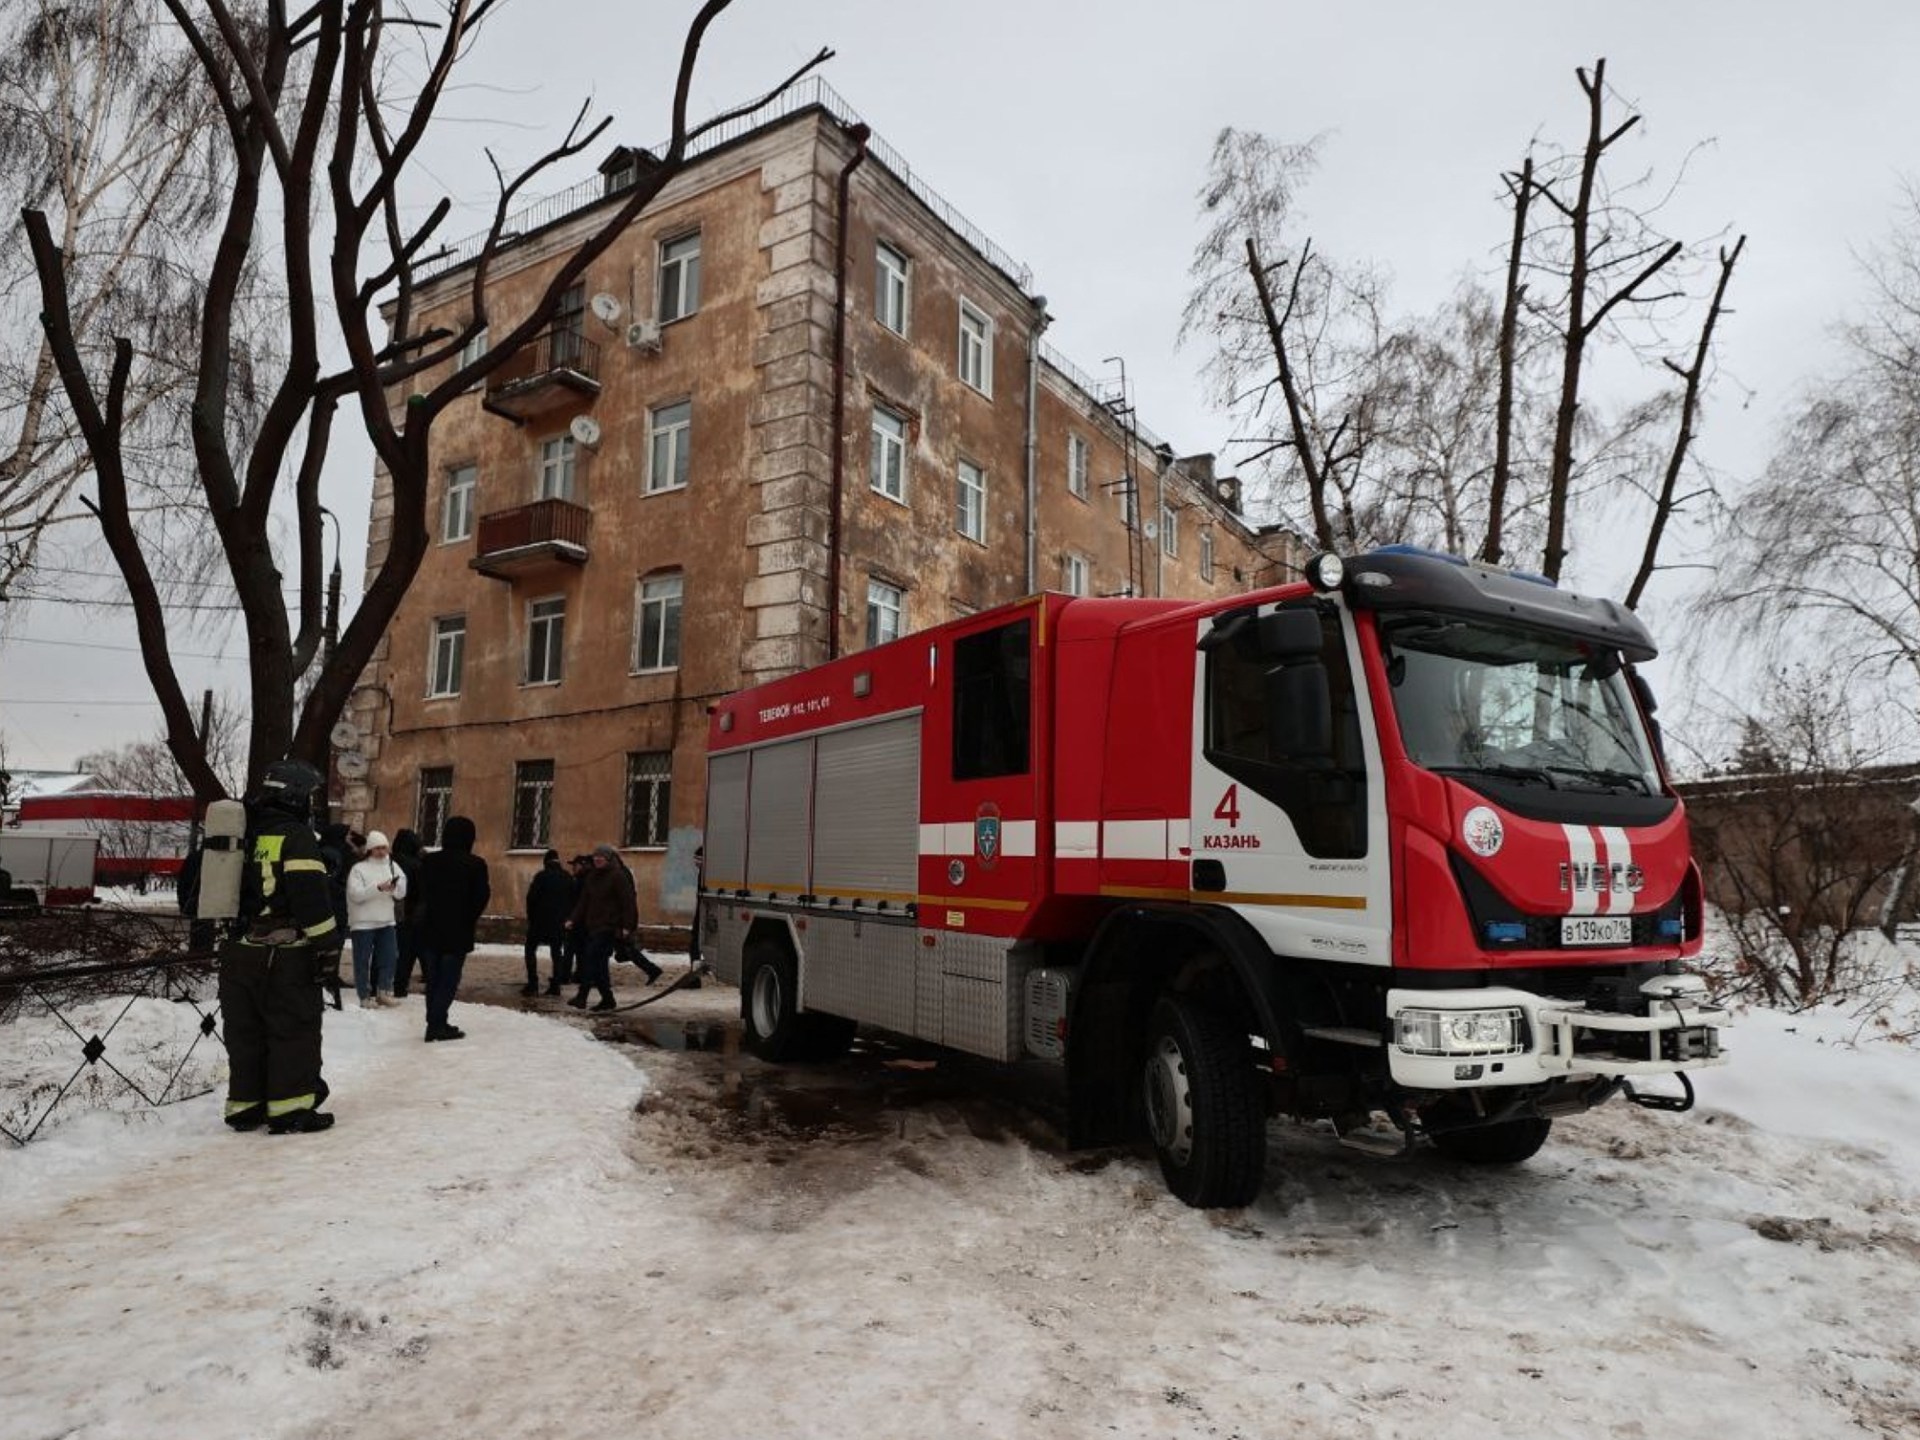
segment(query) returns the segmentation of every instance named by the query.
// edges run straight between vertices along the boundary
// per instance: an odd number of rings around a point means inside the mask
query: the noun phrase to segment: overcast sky
[[[1087,372],[1106,375],[1105,357],[1123,355],[1142,419],[1184,452],[1229,451],[1230,427],[1205,402],[1195,376],[1204,355],[1175,345],[1197,224],[1195,196],[1215,133],[1228,124],[1298,141],[1325,132],[1324,168],[1302,197],[1306,227],[1324,253],[1385,267],[1398,311],[1429,310],[1466,270],[1496,271],[1507,229],[1498,180],[1533,140],[1573,145],[1584,121],[1573,68],[1605,55],[1614,92],[1645,117],[1631,163],[1689,175],[1664,220],[1683,239],[1750,235],[1720,337],[1724,383],[1697,448],[1737,481],[1764,458],[1772,423],[1805,377],[1832,356],[1830,327],[1863,293],[1855,257],[1888,229],[1903,179],[1920,174],[1920,114],[1912,100],[1920,11],[1912,1],[1624,0],[1589,7],[1524,0],[1380,0],[1346,5],[1190,0],[1180,6],[1119,0],[1096,6],[989,0],[952,5],[873,0],[739,0],[710,33],[692,108],[705,114],[765,89],[824,43],[837,51],[824,76],[932,187],[1031,269],[1057,320],[1049,339]],[[511,0],[474,53],[426,160],[430,174],[461,202],[449,231],[477,230],[491,206],[484,145],[509,162],[539,154],[585,95],[617,118],[608,138],[645,144],[663,139],[680,36],[694,3]],[[158,726],[124,610],[77,613],[43,604],[0,609],[0,732],[15,767],[65,766],[86,750],[152,734]],[[350,591],[356,587],[372,461],[364,443],[336,445],[327,500],[345,522]],[[183,660],[186,684],[240,687],[245,671],[231,661]],[[182,651],[242,653],[238,635],[181,639]],[[1677,584],[1649,606],[1657,630],[1678,602]],[[595,154],[555,177],[554,190],[590,175]],[[1612,576],[1579,574],[1583,588],[1605,588]]]

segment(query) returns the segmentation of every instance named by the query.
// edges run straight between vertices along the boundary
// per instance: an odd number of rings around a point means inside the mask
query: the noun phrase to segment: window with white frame
[[[442,543],[452,543],[467,539],[472,535],[477,477],[477,465],[462,465],[448,472],[442,523]]]
[[[698,310],[700,301],[701,236],[698,231],[663,242],[660,248],[657,320],[663,324],[691,315]]]
[[[1090,595],[1090,563],[1084,556],[1070,552],[1062,555],[1062,587],[1069,595],[1082,596]]]
[[[986,540],[986,474],[982,468],[968,461],[962,460],[958,463],[956,495],[956,528],[963,536],[983,544]]]
[[[559,596],[533,601],[529,604],[525,669],[525,683],[530,685],[556,683],[562,679],[565,620],[565,600]]]
[[[966,301],[959,301],[959,335],[958,372],[960,380],[989,397],[992,391],[992,323],[989,317]]]
[[[489,344],[489,334],[487,326],[482,326],[462,348],[458,354],[456,361],[456,368],[463,368],[479,359],[487,352]]]
[[[1070,433],[1068,437],[1067,462],[1067,481],[1069,493],[1080,499],[1087,500],[1089,491],[1089,444],[1082,435]]]
[[[875,317],[882,326],[900,335],[906,334],[908,305],[909,259],[903,252],[884,242],[879,242],[876,247],[876,272]]]
[[[905,460],[908,423],[905,417],[876,404],[872,414],[870,481],[872,489],[894,500],[905,502]]]
[[[564,434],[541,442],[537,498],[544,500],[548,499],[573,500],[575,491],[576,457],[575,441],[570,434]]]
[[[450,813],[454,774],[452,766],[424,767],[418,773],[418,794],[415,828],[424,847],[435,848],[441,844],[444,825]]]
[[[870,578],[867,596],[867,645],[871,647],[899,638],[905,631],[905,592],[898,587],[881,580]]]
[[[510,848],[520,850],[545,848],[551,844],[553,809],[555,764],[549,759],[517,762],[515,766],[513,809]]]
[[[1200,553],[1199,558],[1200,573],[1202,580],[1211,583],[1214,578],[1214,546],[1213,535],[1211,531],[1203,529],[1199,538]]]
[[[1160,542],[1163,555],[1170,557],[1178,557],[1178,513],[1163,503],[1160,509]]]
[[[636,598],[636,626],[633,668],[636,672],[678,668],[681,651],[681,622],[684,588],[684,576],[677,572],[646,577],[639,582]]]
[[[455,696],[461,691],[466,623],[464,615],[437,618],[434,622],[429,670],[428,698]]]
[[[668,843],[671,791],[671,751],[629,752],[627,758],[626,801],[622,843],[629,848],[664,848]]]
[[[691,401],[683,401],[649,411],[649,447],[645,492],[655,493],[682,488],[687,484],[690,464]]]

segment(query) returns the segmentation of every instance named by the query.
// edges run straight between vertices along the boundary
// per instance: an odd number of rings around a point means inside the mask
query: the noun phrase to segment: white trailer
[[[95,898],[94,881],[98,839],[92,834],[55,833],[42,830],[15,830],[0,835],[0,868],[10,873],[14,889],[28,889],[42,905],[77,905],[91,903]]]

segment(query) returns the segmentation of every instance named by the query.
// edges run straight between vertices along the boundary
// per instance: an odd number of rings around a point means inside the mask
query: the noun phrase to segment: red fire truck
[[[1244,1205],[1259,1191],[1270,1114],[1326,1119],[1353,1144],[1410,1150],[1419,1139],[1464,1162],[1516,1163],[1540,1148],[1554,1120],[1620,1095],[1657,1109],[1690,1107],[1689,1070],[1720,1063],[1724,1015],[1684,965],[1699,949],[1703,892],[1682,807],[1664,775],[1650,689],[1632,667],[1657,653],[1633,612],[1514,573],[1396,546],[1351,559],[1317,556],[1304,582],[1216,601],[1034,596],[735,694],[712,708],[702,918],[704,954],[738,986],[749,1047],[768,1060],[831,1058],[862,1023],[1005,1062],[1051,1066],[1063,1080],[1073,1144],[1109,1144],[1149,1135],[1171,1191],[1194,1206]]]

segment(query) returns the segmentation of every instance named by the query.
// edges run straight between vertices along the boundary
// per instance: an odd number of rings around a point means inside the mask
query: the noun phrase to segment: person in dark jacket
[[[552,960],[552,971],[547,994],[558,994],[569,977],[565,955],[565,928],[576,899],[576,888],[572,878],[561,864],[558,851],[550,848],[545,853],[541,870],[533,878],[526,895],[526,926],[524,944],[525,983],[521,993],[525,996],[539,995],[537,953],[542,944],[549,948]]]
[[[585,1008],[589,990],[597,990],[601,998],[593,1008],[598,1012],[616,1008],[610,981],[610,962],[617,945],[631,937],[638,925],[634,887],[611,846],[602,843],[592,853],[591,868],[582,887],[569,924],[574,931],[585,936],[578,991],[567,1003],[574,1008]]]
[[[391,857],[405,877],[407,893],[400,903],[397,924],[397,951],[393,993],[397,999],[408,994],[415,964],[419,954],[412,916],[417,904],[413,893],[418,885],[422,849],[419,835],[413,829],[401,829],[396,833],[391,850]]]
[[[335,916],[342,954],[349,938],[346,885],[349,872],[360,857],[359,844],[360,838],[346,823],[335,822],[322,827],[318,833],[318,843],[322,859],[326,866],[329,894]],[[336,953],[325,984],[333,996],[335,1008],[340,1008],[343,983],[340,972],[341,955]]]
[[[585,934],[571,924],[572,911],[593,868],[591,855],[578,854],[567,863],[572,884],[571,898],[562,947],[563,962],[570,982],[577,982],[584,974]]]
[[[322,1075],[322,982],[338,963],[342,931],[334,917],[325,862],[309,821],[312,797],[324,782],[316,768],[289,758],[269,765],[250,807],[255,838],[249,862],[258,872],[257,908],[245,919],[245,929],[220,945],[218,988],[230,1074],[225,1120],[234,1130],[255,1130],[264,1122],[272,1134],[307,1133],[329,1129],[335,1117],[318,1109],[329,1092]]]
[[[449,1023],[449,1010],[459,985],[465,958],[474,947],[476,926],[491,896],[487,863],[472,853],[476,832],[471,818],[455,815],[445,820],[441,849],[425,857],[420,866],[419,907],[415,914],[416,936],[427,980],[426,1042],[464,1039],[464,1032]]]

